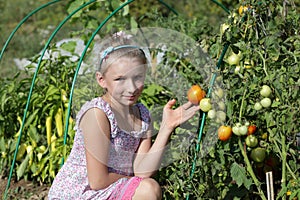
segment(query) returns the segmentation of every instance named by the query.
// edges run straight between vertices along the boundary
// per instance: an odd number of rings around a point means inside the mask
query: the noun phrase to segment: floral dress
[[[107,188],[99,190],[93,190],[89,187],[87,175],[87,169],[83,134],[78,125],[84,113],[91,108],[98,108],[104,111],[110,123],[111,133],[111,138],[110,136],[111,143],[110,154],[108,160],[108,171],[121,174],[128,176],[134,176],[132,163],[134,155],[140,143],[140,139],[145,134],[149,127],[150,119],[150,114],[146,107],[139,103],[135,105],[139,109],[142,122],[142,127],[140,131],[125,132],[118,127],[116,119],[109,104],[100,97],[98,97],[84,104],[76,117],[76,124],[75,128],[76,132],[72,149],[67,160],[56,176],[48,193],[48,199],[61,199],[65,200],[86,199],[97,199],[101,200],[112,199],[131,199],[131,197],[124,197],[127,195],[132,196],[141,179],[137,177],[129,178],[122,178],[107,187]]]

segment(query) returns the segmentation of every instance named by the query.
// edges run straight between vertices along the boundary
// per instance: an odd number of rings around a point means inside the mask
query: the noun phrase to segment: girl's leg
[[[146,178],[141,181],[134,194],[132,200],[142,200],[140,199],[147,200],[161,200],[162,198],[162,194],[160,185],[153,179],[151,178]]]

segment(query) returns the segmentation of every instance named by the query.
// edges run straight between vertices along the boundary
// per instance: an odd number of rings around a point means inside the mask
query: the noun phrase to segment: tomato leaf
[[[238,163],[234,162],[231,166],[231,167],[230,171],[232,179],[235,180],[239,188],[242,184],[243,185],[249,190],[251,185],[253,184],[251,179],[248,179],[246,175],[246,171],[244,167],[240,166]]]

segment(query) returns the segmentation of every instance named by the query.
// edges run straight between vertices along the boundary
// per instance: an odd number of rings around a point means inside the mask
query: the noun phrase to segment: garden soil
[[[50,187],[46,185],[42,185],[35,183],[29,181],[21,180],[17,182],[13,180],[12,180],[10,184],[10,187],[8,195],[6,199],[9,200],[48,200],[47,196],[49,188]],[[7,178],[0,178],[0,197],[3,197],[7,183]]]

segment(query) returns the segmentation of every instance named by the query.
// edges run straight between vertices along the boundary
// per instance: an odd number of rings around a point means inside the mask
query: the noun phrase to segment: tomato
[[[218,138],[222,141],[227,141],[232,135],[232,128],[229,126],[228,126],[223,125],[219,127],[218,132]]]
[[[201,110],[204,112],[207,112],[212,109],[212,104],[211,106],[210,98],[204,98],[200,101],[200,105],[199,105]]]
[[[228,65],[238,65],[240,61],[240,55],[238,54],[233,53],[227,58],[227,62],[230,64]]]
[[[239,131],[239,127],[235,126],[232,128],[233,133],[238,136],[240,136],[241,135]]]
[[[258,111],[262,109],[262,106],[260,102],[256,102],[254,106],[254,109]]]
[[[261,136],[262,139],[265,140],[268,138],[268,133],[263,133]]]
[[[220,122],[225,122],[226,120],[226,113],[223,111],[218,111],[216,112],[217,118]]]
[[[256,136],[252,135],[248,135],[245,140],[247,146],[252,148],[257,146],[258,144],[258,138],[257,140]]]
[[[246,135],[248,131],[248,127],[245,125],[239,127],[239,131],[240,135]]]
[[[260,103],[264,108],[266,108],[270,107],[272,102],[270,98],[266,97],[264,98],[260,101]]]
[[[202,99],[204,98],[206,94],[204,90],[202,90],[202,88],[198,85],[194,85],[188,90],[187,94],[188,100],[192,103],[196,105],[198,105],[201,100]]]
[[[263,85],[260,91],[261,96],[265,97],[269,97],[272,92],[271,88],[267,85]]]
[[[256,147],[256,148],[252,150],[250,156],[254,161],[259,163],[264,161],[264,160],[266,157],[266,152],[265,148],[260,147]]]
[[[214,109],[210,109],[212,110],[209,110],[207,114],[208,118],[213,119],[216,117],[216,111]]]
[[[217,88],[217,89],[213,91],[213,95],[216,95],[213,97],[216,97],[220,99],[222,99],[224,96],[224,92],[222,88]]]
[[[219,101],[221,102],[218,102],[218,108],[223,111],[225,110],[226,106],[224,102],[223,101]]]
[[[249,125],[248,127],[248,131],[247,135],[251,135],[255,133],[257,128],[255,125]]]

